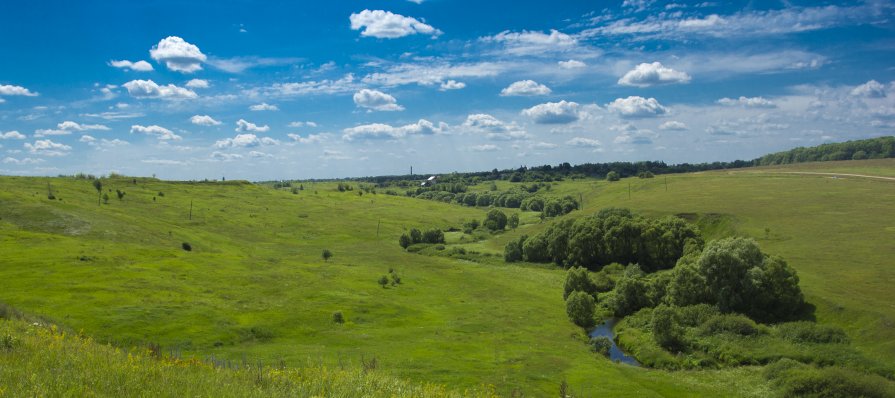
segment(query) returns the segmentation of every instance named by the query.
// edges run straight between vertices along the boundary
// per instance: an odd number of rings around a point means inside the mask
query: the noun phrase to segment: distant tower
[[[413,176],[413,169],[411,165],[410,168],[410,175]]]

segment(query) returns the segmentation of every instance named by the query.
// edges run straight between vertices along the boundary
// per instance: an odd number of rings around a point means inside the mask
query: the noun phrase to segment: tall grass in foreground
[[[48,327],[19,320],[0,319],[0,397],[48,396],[191,397],[222,397],[226,396],[255,397],[287,396],[296,397],[494,397],[495,393],[489,390],[448,391],[442,386],[430,384],[408,383],[375,370],[353,369],[334,369],[321,366],[297,369],[261,366],[249,366],[238,369],[224,369],[196,359],[159,358],[156,352],[147,349],[140,353],[126,352],[114,347],[98,344],[88,337],[68,334],[53,326]]]

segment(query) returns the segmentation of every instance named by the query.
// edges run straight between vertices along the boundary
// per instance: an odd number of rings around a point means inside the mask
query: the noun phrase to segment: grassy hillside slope
[[[381,371],[401,378],[467,388],[493,384],[499,394],[510,395],[515,389],[534,396],[554,395],[563,379],[577,395],[670,396],[767,395],[767,386],[756,369],[669,373],[616,365],[587,351],[581,331],[567,321],[560,291],[564,272],[553,268],[480,264],[404,253],[396,242],[404,228],[461,226],[463,219],[483,218],[484,210],[392,196],[338,192],[332,184],[307,184],[299,194],[246,184],[176,183],[145,179],[103,179],[104,188],[112,199],[100,206],[90,180],[5,177],[0,179],[0,300],[30,313],[39,314],[98,339],[124,347],[158,344],[185,357],[214,357],[301,366],[311,362],[331,367],[376,358]],[[404,282],[396,287],[382,288],[375,281],[391,267],[397,270]],[[345,324],[331,322],[335,310],[345,313]],[[323,249],[330,249],[335,256],[325,263],[320,256]],[[115,197],[115,188],[127,192],[122,201]],[[47,199],[48,181],[57,200]],[[193,251],[180,248],[188,241]]]
[[[589,214],[607,206],[626,207],[647,215],[679,214],[697,222],[710,238],[732,235],[743,235],[755,238],[766,252],[783,256],[798,272],[807,301],[817,306],[818,322],[835,324],[847,330],[853,341],[868,356],[895,367],[895,233],[895,181],[853,177],[835,177],[824,175],[794,174],[804,172],[858,174],[890,177],[895,175],[895,159],[877,160],[810,163],[663,176],[650,179],[629,178],[614,182],[583,180],[563,182],[555,191],[584,197],[584,211],[571,214]],[[490,250],[502,250],[504,243],[518,234],[537,232],[542,226],[531,225],[492,241],[487,245]]]

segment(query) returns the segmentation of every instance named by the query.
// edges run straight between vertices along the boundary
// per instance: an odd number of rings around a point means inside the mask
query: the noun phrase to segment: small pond
[[[599,337],[601,336],[609,338],[611,345],[609,353],[609,357],[612,361],[619,362],[635,366],[641,366],[638,361],[634,358],[625,354],[615,343],[615,335],[613,330],[615,325],[619,320],[615,318],[610,318],[598,326],[589,333],[589,337]]]

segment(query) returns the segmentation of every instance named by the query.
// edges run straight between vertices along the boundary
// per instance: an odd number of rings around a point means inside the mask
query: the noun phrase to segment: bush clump
[[[604,336],[599,336],[590,338],[589,343],[590,348],[594,352],[602,355],[606,357],[609,357],[612,344],[609,338]]]
[[[769,381],[780,390],[782,397],[849,397],[882,398],[895,396],[895,385],[881,376],[867,374],[839,367],[826,367],[820,368],[803,364],[789,359],[782,359],[766,367],[764,374]]]
[[[827,325],[820,325],[812,322],[802,321],[781,324],[777,326],[777,330],[780,336],[785,339],[793,342],[804,343],[846,343],[849,341],[844,331],[838,327]]]
[[[595,325],[594,317],[595,307],[595,301],[593,297],[585,292],[575,291],[569,295],[566,301],[566,308],[568,317],[577,325],[585,328],[589,328]]]
[[[182,245],[182,249],[186,251],[192,251],[192,249],[191,244],[187,242],[183,242]]]
[[[748,336],[758,334],[760,330],[757,324],[747,317],[737,314],[720,314],[710,318],[699,327],[699,334],[706,336],[722,333],[729,333],[744,336]]]

